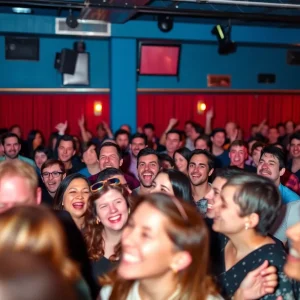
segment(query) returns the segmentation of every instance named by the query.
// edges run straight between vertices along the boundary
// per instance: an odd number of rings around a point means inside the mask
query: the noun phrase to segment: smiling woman
[[[82,175],[77,173],[75,173],[66,177],[61,183],[56,193],[54,200],[54,208],[57,210],[65,210],[69,212],[78,228],[81,230],[83,229],[84,220],[84,216],[86,212],[87,208],[87,204],[90,193],[89,184],[88,180]]]
[[[113,267],[120,257],[120,242],[122,231],[127,222],[130,208],[128,198],[129,194],[127,188],[124,187],[116,177],[105,181],[98,182],[92,186],[92,193],[89,199],[87,211],[85,218],[84,237],[86,241],[89,257],[92,262],[93,273],[96,278],[105,274]]]

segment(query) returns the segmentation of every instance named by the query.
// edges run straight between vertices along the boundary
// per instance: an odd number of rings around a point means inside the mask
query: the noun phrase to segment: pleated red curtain
[[[95,133],[96,127],[101,121],[110,122],[110,108],[109,95],[101,94],[102,95],[90,94],[30,94],[21,95],[15,94],[2,94],[0,97],[0,128],[9,127],[14,124],[20,125],[26,139],[30,129],[38,129],[42,131],[47,139],[51,132],[55,131],[55,125],[66,120],[68,121],[68,129],[70,134],[78,135],[80,133],[78,125],[78,120],[81,115],[85,115],[87,126],[88,129]],[[103,110],[101,116],[94,116],[94,101],[101,101]]]
[[[267,119],[268,125],[275,125],[279,122],[283,122],[290,119],[298,123],[300,122],[300,94],[282,94],[278,95],[274,94],[187,94],[183,95],[177,94],[139,94],[137,100],[137,122],[139,127],[146,123],[150,122],[155,124],[158,136],[166,127],[170,118],[177,118],[179,121],[179,128],[183,129],[185,120],[193,120],[205,126],[205,114],[198,114],[197,109],[197,103],[200,101],[206,104],[208,110],[213,107],[214,111],[214,116],[213,127],[224,127],[225,123],[229,121],[236,121],[241,127],[247,137],[249,133],[250,126],[255,123],[259,124],[262,120]]]

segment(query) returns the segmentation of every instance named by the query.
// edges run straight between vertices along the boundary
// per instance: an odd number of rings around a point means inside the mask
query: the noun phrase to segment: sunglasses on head
[[[102,181],[97,182],[90,187],[91,192],[95,192],[101,190],[105,184],[112,185],[120,185],[121,183],[119,179],[117,178],[113,178],[109,179]]]

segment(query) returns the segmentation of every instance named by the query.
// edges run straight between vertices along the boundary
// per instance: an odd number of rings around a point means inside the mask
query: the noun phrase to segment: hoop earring
[[[96,219],[96,223],[98,226],[101,222],[97,217]]]

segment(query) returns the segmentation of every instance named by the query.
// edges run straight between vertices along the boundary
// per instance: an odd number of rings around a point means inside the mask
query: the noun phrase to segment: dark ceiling
[[[207,1],[199,0],[132,0],[91,0],[87,1],[79,0],[57,0],[53,1],[37,0],[28,1],[0,0],[0,13],[13,13],[12,7],[27,7],[32,8],[32,14],[38,15],[61,16],[67,16],[71,10],[74,15],[87,19],[94,19],[108,21],[114,23],[124,23],[129,20],[155,20],[158,15],[168,15],[173,17],[176,22],[201,23],[213,23],[230,20],[234,24],[287,27],[300,27],[300,0],[205,0]]]

